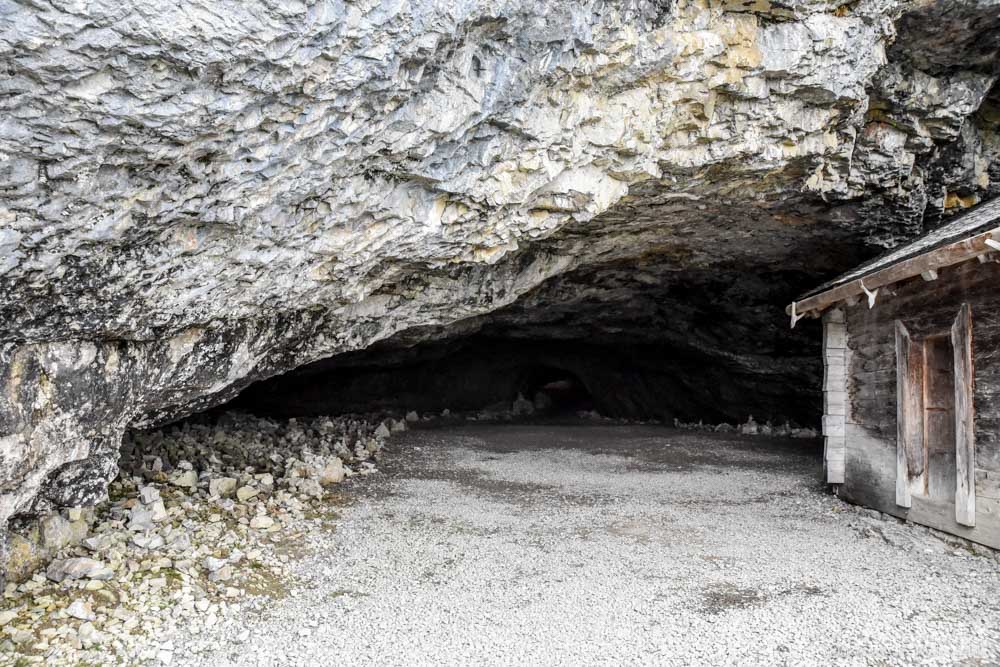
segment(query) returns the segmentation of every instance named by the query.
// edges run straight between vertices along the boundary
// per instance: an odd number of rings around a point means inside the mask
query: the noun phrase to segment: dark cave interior
[[[819,422],[821,366],[819,330],[816,321],[804,321],[791,331],[783,307],[813,276],[794,271],[747,274],[736,271],[670,272],[654,265],[610,268],[567,275],[490,316],[457,326],[406,332],[359,351],[342,354],[254,384],[226,407],[271,416],[289,417],[341,413],[434,414],[509,409],[519,397],[533,404],[535,417],[566,415],[588,410],[613,418],[740,424],[752,416],[755,420],[814,427]]]

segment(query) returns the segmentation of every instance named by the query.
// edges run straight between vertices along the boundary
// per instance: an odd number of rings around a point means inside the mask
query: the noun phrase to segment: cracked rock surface
[[[783,267],[766,304],[792,296],[805,281],[830,274],[998,191],[997,8],[992,1],[803,0],[789,3],[509,0],[207,3],[201,0],[58,3],[0,1],[0,520],[19,513],[92,503],[104,496],[125,428],[160,423],[228,400],[249,382],[399,335],[417,339],[461,331],[477,318],[512,307],[516,326],[546,319],[580,280],[588,286],[584,309],[629,315],[633,297],[653,282],[666,295],[655,319],[633,318],[639,331],[664,322],[669,334],[714,327],[712,286]],[[719,342],[740,331],[777,330],[781,310],[726,307],[737,319],[726,335],[701,335],[695,347],[745,371],[780,363],[786,353],[776,344],[731,351]],[[583,317],[579,337],[616,331],[612,323]],[[786,356],[815,374],[800,339]]]

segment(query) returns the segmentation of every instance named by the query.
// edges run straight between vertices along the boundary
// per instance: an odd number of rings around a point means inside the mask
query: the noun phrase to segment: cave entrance
[[[587,412],[594,409],[594,400],[584,383],[573,373],[556,367],[541,365],[523,370],[517,384],[519,394],[533,403],[535,409],[538,413],[556,416],[575,414],[582,411]]]

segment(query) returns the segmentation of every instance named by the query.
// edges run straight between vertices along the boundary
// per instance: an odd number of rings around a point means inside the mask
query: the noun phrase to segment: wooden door
[[[975,527],[975,447],[973,406],[974,384],[972,325],[971,311],[968,304],[963,304],[949,332],[915,339],[902,322],[896,320],[897,394],[897,448],[896,501],[899,506],[911,508],[913,495],[941,503],[954,503],[955,521],[962,525]]]
[[[924,495],[950,503],[955,493],[956,467],[954,355],[950,335],[928,336],[923,342],[924,361],[923,384],[923,422],[924,432],[923,443],[927,474],[924,478]]]

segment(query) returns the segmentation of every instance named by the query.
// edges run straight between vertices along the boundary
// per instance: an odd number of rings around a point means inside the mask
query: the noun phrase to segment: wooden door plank
[[[896,491],[896,504],[907,508],[911,507],[911,488],[923,488],[924,473],[923,422],[923,361],[922,346],[911,339],[909,332],[903,323],[897,320],[895,324],[895,334],[897,366],[897,450]]]
[[[973,399],[972,322],[970,306],[966,303],[962,305],[951,329],[952,344],[954,349],[955,407],[956,477],[955,511],[957,523],[970,527],[975,526],[976,503],[974,409]]]

